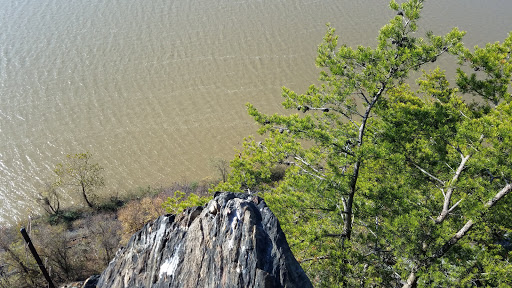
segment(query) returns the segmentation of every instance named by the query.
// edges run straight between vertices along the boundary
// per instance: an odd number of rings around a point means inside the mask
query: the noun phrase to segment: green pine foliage
[[[246,191],[261,194],[279,219],[293,252],[313,281],[320,287],[502,287],[512,286],[512,198],[509,194],[512,189],[512,100],[510,91],[512,72],[512,32],[504,42],[468,49],[461,42],[465,33],[455,28],[445,35],[437,36],[430,32],[423,37],[416,35],[417,24],[424,1],[410,0],[402,4],[391,1],[390,8],[398,14],[380,30],[375,47],[351,47],[338,44],[338,37],[330,26],[319,48],[316,63],[321,68],[320,85],[313,85],[302,95],[283,87],[284,107],[299,113],[266,115],[248,103],[248,112],[260,126],[259,132],[266,138],[258,143],[251,136],[245,140],[243,149],[231,163],[232,170],[226,182],[219,185],[216,190]],[[424,66],[442,59],[446,62],[451,59],[460,65],[454,83],[450,83],[441,67],[424,72]],[[410,77],[412,71],[423,71],[416,83]]]
[[[186,193],[179,191],[175,191],[173,197],[168,197],[166,201],[162,203],[162,207],[164,208],[167,213],[174,214],[178,214],[187,208],[197,206],[202,206],[209,202],[208,201],[212,199],[212,197],[205,197],[199,196],[193,193],[186,196]]]

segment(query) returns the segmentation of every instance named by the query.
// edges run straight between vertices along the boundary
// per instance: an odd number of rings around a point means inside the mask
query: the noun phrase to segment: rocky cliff
[[[119,251],[99,279],[98,287],[265,287],[312,287],[311,283],[292,254],[276,218],[261,198],[247,194],[227,193],[216,193],[215,197],[206,206],[190,208],[179,215],[165,215],[148,224],[131,238],[127,246]]]

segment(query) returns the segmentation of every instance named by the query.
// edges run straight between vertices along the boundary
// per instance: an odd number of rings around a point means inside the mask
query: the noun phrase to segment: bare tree
[[[45,183],[43,190],[39,192],[38,198],[37,200],[46,212],[51,215],[56,215],[60,213],[60,196],[57,190],[56,186],[51,183]]]
[[[87,226],[89,227],[90,231],[91,240],[94,241],[93,246],[94,244],[99,259],[104,265],[108,265],[114,256],[119,246],[121,240],[121,236],[118,232],[122,230],[121,223],[116,219],[115,215],[103,214],[99,214],[88,219],[89,222]]]
[[[220,176],[220,178],[222,182],[226,182],[227,180],[228,175],[229,171],[229,161],[228,161],[224,159],[216,158],[218,159],[212,159],[211,162],[211,166],[215,169],[216,169]]]

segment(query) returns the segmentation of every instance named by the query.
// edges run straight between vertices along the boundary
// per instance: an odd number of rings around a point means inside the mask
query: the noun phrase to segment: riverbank
[[[34,260],[26,250],[19,229],[24,225],[29,232],[33,243],[44,262],[55,284],[60,284],[86,280],[91,275],[98,274],[102,272],[121,245],[125,245],[134,232],[143,227],[145,223],[153,220],[163,214],[181,209],[180,204],[200,203],[210,196],[209,189],[216,183],[212,181],[203,181],[199,182],[177,182],[168,187],[155,188],[149,187],[135,189],[121,198],[116,196],[102,199],[97,202],[94,209],[82,207],[71,207],[64,209],[59,214],[46,214],[33,219],[28,223],[19,223],[15,226],[0,228],[0,287],[45,287],[45,281]]]

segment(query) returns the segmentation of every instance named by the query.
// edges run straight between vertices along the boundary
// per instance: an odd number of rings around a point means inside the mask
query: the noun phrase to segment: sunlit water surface
[[[213,158],[230,159],[245,136],[255,133],[256,127],[246,113],[244,103],[251,102],[266,112],[281,112],[280,86],[286,86],[301,92],[316,78],[318,71],[314,65],[315,50],[325,32],[325,23],[331,22],[345,43],[372,45],[379,29],[394,14],[387,9],[387,1],[309,0],[133,0],[127,1],[79,0],[0,0],[0,223],[11,223],[39,210],[33,198],[52,175],[52,168],[68,154],[89,151],[105,169],[106,187],[102,193],[116,193],[142,186],[160,186],[183,180],[197,181],[209,176],[217,177],[215,169],[209,164]],[[426,1],[422,23],[437,33],[445,33],[454,25],[469,32],[464,42],[472,45],[503,40],[511,29],[512,0],[485,0],[447,1]]]

